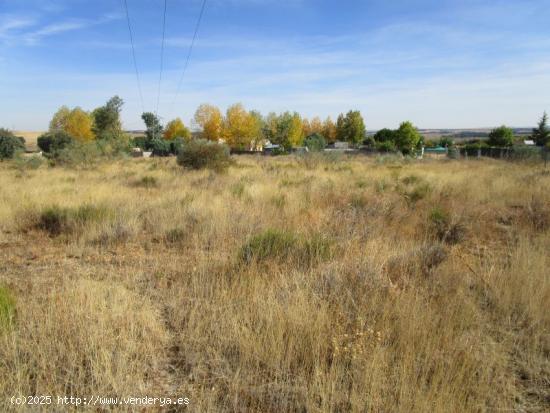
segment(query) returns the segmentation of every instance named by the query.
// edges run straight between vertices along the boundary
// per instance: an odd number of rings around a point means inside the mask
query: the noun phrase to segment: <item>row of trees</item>
[[[265,141],[280,145],[286,149],[304,145],[306,138],[316,134],[322,136],[328,144],[338,140],[347,141],[353,144],[361,144],[365,138],[366,132],[364,121],[359,111],[350,111],[346,115],[341,114],[335,124],[330,117],[323,121],[316,116],[310,120],[302,117],[297,112],[271,113],[264,117],[257,111],[247,111],[242,104],[238,103],[229,107],[224,116],[218,107],[207,104],[200,105],[195,114],[194,121],[201,129],[201,134],[204,139],[216,141],[223,140],[231,147],[235,149],[253,149]]]

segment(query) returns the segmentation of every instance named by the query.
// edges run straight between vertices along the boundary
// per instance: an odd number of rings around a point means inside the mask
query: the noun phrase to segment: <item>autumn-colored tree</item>
[[[180,118],[177,118],[167,123],[164,133],[164,138],[168,140],[172,140],[178,137],[184,138],[185,140],[189,140],[191,136],[189,129],[185,126],[183,122]]]
[[[290,144],[294,147],[303,146],[304,136],[303,125],[301,116],[295,111],[292,115],[289,133],[288,137]]]
[[[202,137],[209,140],[218,141],[222,136],[223,118],[221,112],[217,107],[207,104],[203,104],[198,107],[193,120],[202,128]]]
[[[240,149],[249,149],[254,146],[254,142],[258,139],[259,132],[257,124],[257,119],[244,109],[243,105],[238,103],[229,107],[227,110],[223,125],[223,136],[226,142],[231,148]]]
[[[315,117],[310,120],[306,119],[303,119],[303,133],[305,137],[315,134],[323,134],[323,124],[320,118],[319,117]]]
[[[77,107],[71,110],[65,106],[62,106],[54,115],[50,123],[50,132],[56,132],[63,131],[75,139],[82,142],[93,140],[95,136],[92,131],[92,126],[93,124],[92,117],[86,112],[79,107]]]
[[[323,123],[322,132],[321,134],[326,138],[327,143],[334,143],[337,139],[336,126],[335,124],[329,116]]]

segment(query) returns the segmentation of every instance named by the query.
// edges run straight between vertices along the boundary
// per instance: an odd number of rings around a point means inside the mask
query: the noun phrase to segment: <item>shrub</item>
[[[185,230],[181,228],[174,228],[172,229],[167,231],[165,235],[165,239],[167,243],[172,244],[180,243],[185,240],[187,234]]]
[[[172,154],[176,155],[180,154],[179,153],[183,148],[185,144],[185,140],[181,137],[177,137],[170,141],[170,150]]]
[[[155,177],[151,176],[143,176],[142,178],[134,182],[132,186],[136,187],[140,187],[149,189],[158,187],[159,185],[158,181]]]
[[[392,152],[396,152],[396,147],[394,142],[389,140],[387,141],[383,141],[376,143],[376,149],[380,152],[388,153]]]
[[[435,207],[430,212],[429,217],[430,227],[431,231],[439,241],[449,244],[456,244],[462,241],[465,235],[465,230],[463,224],[454,220],[453,220],[448,212],[439,207]]]
[[[261,233],[250,238],[241,249],[239,256],[240,260],[246,263],[250,263],[254,262],[258,263],[271,260],[282,262],[293,260],[300,265],[310,266],[320,261],[330,257],[332,243],[325,237],[319,234],[314,234],[310,236],[299,236],[291,232],[277,229],[269,229]]]
[[[154,156],[165,157],[170,155],[171,153],[171,142],[161,138],[154,138],[156,139],[152,139],[150,143],[152,152]]]
[[[186,168],[193,169],[204,169],[202,168],[212,169],[218,171],[222,171],[226,169],[230,166],[231,162],[229,147],[226,145],[213,142],[202,139],[193,140],[186,144],[179,153],[177,159],[178,164]]]
[[[29,157],[25,157],[21,156],[16,158],[14,162],[15,162],[15,167],[21,172],[28,170],[35,170],[39,168],[43,165],[44,161],[43,157],[36,155]]]
[[[132,139],[131,138],[131,143],[134,147],[138,147],[145,151],[149,149],[147,144],[148,140],[146,136],[137,136]]]
[[[83,227],[92,222],[98,222],[103,221],[112,216],[112,212],[108,208],[95,206],[90,204],[85,204],[75,208],[65,208],[55,205],[44,209],[39,215],[36,227],[47,232],[50,236],[56,236],[73,232],[75,229]]]
[[[0,286],[0,332],[8,327],[12,324],[15,313],[15,301],[9,290],[6,287]]]
[[[305,139],[304,143],[307,148],[311,151],[322,151],[327,145],[325,138],[321,135],[317,133],[315,133],[310,135]]]
[[[25,147],[23,138],[16,137],[13,133],[5,129],[0,128],[0,160],[8,159],[12,159],[17,152],[24,151]]]
[[[513,130],[505,126],[502,126],[492,130],[489,134],[488,144],[491,146],[500,147],[504,147],[513,146],[514,136]]]
[[[70,145],[74,140],[71,136],[61,130],[56,132],[48,133],[42,135],[38,137],[37,142],[38,147],[46,154],[54,154],[62,150],[66,147]]]
[[[60,150],[52,153],[52,157],[53,164],[72,167],[83,166],[90,166],[97,162],[102,155],[99,146],[94,142],[84,143],[73,141],[72,143]]]
[[[58,206],[53,206],[45,209],[40,215],[38,224],[38,228],[46,231],[52,236],[56,236],[64,232],[68,231],[69,227],[68,216],[68,211],[66,208],[62,208]]]
[[[279,259],[284,260],[290,257],[291,253],[298,243],[298,239],[293,233],[281,230],[269,229],[262,233],[251,238],[242,248],[240,254],[240,258],[247,263],[258,261],[262,261],[266,259]]]

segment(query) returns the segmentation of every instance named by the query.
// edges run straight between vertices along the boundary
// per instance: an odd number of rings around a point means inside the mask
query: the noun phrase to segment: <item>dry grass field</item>
[[[45,132],[27,131],[14,131],[14,135],[22,137],[25,139],[25,143],[26,149],[31,151],[35,151],[39,150],[37,144],[37,138]]]
[[[6,400],[13,395],[184,396],[191,400],[186,412],[542,412],[550,410],[550,173],[541,167],[497,161],[403,161],[329,157],[239,158],[226,174],[182,170],[173,159],[123,160],[80,170],[42,167],[29,171],[6,162],[0,164],[0,412],[13,409]]]

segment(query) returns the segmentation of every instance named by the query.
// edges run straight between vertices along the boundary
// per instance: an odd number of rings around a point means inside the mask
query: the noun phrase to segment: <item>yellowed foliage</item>
[[[164,134],[164,138],[168,140],[172,140],[177,137],[181,137],[186,139],[190,139],[190,132],[188,128],[186,128],[183,122],[180,118],[176,118],[168,123],[166,126]]]
[[[198,107],[194,117],[195,122],[203,129],[203,138],[214,141],[218,140],[222,137],[223,117],[219,109],[213,105],[203,104]]]
[[[255,117],[245,110],[242,104],[238,103],[228,108],[224,122],[223,132],[223,136],[229,146],[235,148],[248,149],[252,146],[254,141],[258,138],[259,132],[258,127],[258,123]]]
[[[50,131],[63,131],[79,141],[83,142],[92,140],[96,137],[92,131],[93,122],[90,114],[79,107],[77,107],[71,110],[66,106],[62,106],[54,115],[50,124]]]

